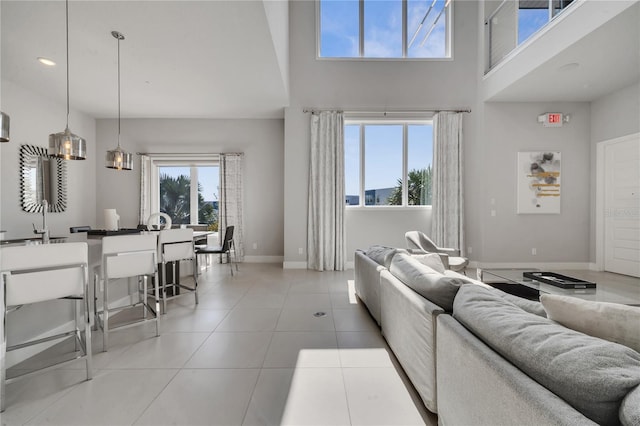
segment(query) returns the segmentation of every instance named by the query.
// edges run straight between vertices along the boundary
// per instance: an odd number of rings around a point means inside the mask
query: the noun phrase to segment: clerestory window
[[[361,122],[346,120],[344,131],[345,171],[345,202],[347,206],[430,206],[432,202],[432,184],[433,126],[432,121],[373,121]]]
[[[318,0],[318,27],[319,31],[318,58],[451,58],[452,0]]]

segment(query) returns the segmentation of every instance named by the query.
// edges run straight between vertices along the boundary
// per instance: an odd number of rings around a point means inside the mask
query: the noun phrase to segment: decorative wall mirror
[[[63,159],[50,156],[46,148],[30,145],[20,145],[20,185],[22,209],[27,212],[41,213],[43,209],[43,200],[47,200],[49,204],[48,212],[62,212],[66,210],[66,164]]]

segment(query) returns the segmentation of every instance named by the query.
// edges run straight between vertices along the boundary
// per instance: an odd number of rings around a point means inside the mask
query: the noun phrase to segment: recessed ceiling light
[[[574,62],[572,63],[568,63],[558,68],[558,71],[564,72],[567,71],[571,71],[576,69],[581,65],[578,63]]]
[[[44,57],[38,57],[37,60],[44,65],[49,66],[55,66],[56,64],[57,63],[52,60]]]

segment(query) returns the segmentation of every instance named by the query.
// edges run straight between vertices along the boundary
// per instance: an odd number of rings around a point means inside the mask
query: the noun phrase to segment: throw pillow
[[[437,272],[443,274],[445,273],[445,267],[440,257],[437,253],[429,253],[425,254],[412,255],[413,257],[423,264],[431,268]]]
[[[626,395],[640,384],[640,354],[629,348],[577,332],[545,318],[528,313],[493,292],[476,285],[463,285],[455,298],[453,316],[481,340],[537,382],[567,402],[590,419],[601,425],[619,425],[619,410]]]
[[[596,337],[624,345],[640,353],[640,307],[635,307],[612,303],[588,301],[566,296],[543,294],[540,298],[542,304],[547,313],[548,318],[574,330]]]
[[[451,312],[453,308],[453,302],[457,292],[461,285],[468,282],[463,279],[446,276],[423,264],[408,254],[397,254],[392,260],[389,270],[393,275],[418,294],[444,309],[446,312]]]

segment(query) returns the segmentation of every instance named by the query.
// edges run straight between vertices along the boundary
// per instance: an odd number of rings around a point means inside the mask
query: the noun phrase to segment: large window
[[[174,224],[206,225],[209,230],[216,231],[218,226],[219,186],[219,168],[217,163],[201,164],[190,164],[178,161],[162,161],[157,163],[157,184],[158,196],[157,200],[159,211],[168,214]]]
[[[319,0],[319,57],[334,58],[451,58],[451,44],[452,0]]]
[[[433,145],[433,129],[431,121],[407,122],[358,122],[347,120],[345,124],[345,202],[347,206],[431,206],[432,189],[431,185]]]

